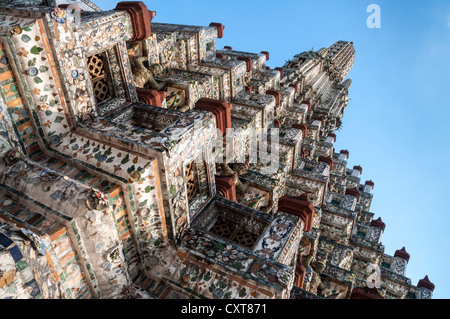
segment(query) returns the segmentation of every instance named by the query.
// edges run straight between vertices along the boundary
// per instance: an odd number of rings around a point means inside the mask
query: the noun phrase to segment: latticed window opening
[[[357,237],[359,237],[365,239],[367,234],[366,233],[361,231],[357,231]]]
[[[258,239],[259,235],[246,230],[240,225],[236,223],[221,216],[219,216],[215,224],[209,231],[220,237],[234,242],[243,247],[252,248]]]
[[[391,268],[391,264],[390,264],[386,262],[381,262],[381,267],[389,269]]]
[[[331,200],[331,204],[335,206],[339,206],[341,205],[341,201],[338,199],[334,198]]]
[[[101,103],[106,101],[113,97],[112,82],[109,73],[107,62],[108,61],[106,56],[103,52],[98,54],[94,55],[87,58],[87,66],[90,76],[95,98],[97,103]]]
[[[417,298],[416,294],[415,294],[411,292],[409,292],[407,296],[407,299],[417,299]]]
[[[314,170],[315,166],[315,164],[307,162],[306,162],[303,168],[303,170],[310,172],[312,172]]]

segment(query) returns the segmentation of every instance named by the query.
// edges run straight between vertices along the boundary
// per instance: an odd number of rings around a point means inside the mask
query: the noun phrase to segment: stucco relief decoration
[[[295,225],[291,219],[284,216],[280,216],[270,225],[263,238],[256,248],[256,252],[267,258],[273,258],[279,255],[281,251],[283,245],[290,234]]]
[[[51,17],[59,23],[65,23],[66,21],[69,17],[69,13],[62,9],[58,7],[56,7],[51,13]]]
[[[12,149],[6,153],[3,159],[6,165],[9,166],[15,163],[20,159],[21,159],[21,154],[18,148],[13,148],[15,149]]]
[[[91,210],[96,210],[101,211],[105,210],[108,206],[108,200],[105,194],[99,190],[94,188],[90,190],[87,194],[86,206]]]

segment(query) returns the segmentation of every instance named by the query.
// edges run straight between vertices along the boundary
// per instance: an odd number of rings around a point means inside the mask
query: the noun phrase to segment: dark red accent
[[[139,100],[146,104],[156,106],[162,107],[162,104],[167,95],[167,92],[163,91],[159,91],[152,89],[140,88],[136,87],[136,92]]]
[[[226,57],[224,54],[220,53],[216,53],[216,57],[220,59],[225,59]]]
[[[119,10],[126,11],[130,15],[131,19],[133,32],[133,36],[131,40],[135,41],[139,40],[139,41],[147,39],[151,34],[151,22],[153,18],[157,13],[153,11],[149,11],[145,4],[141,1],[122,1],[124,2],[119,2],[114,10]]]
[[[298,89],[297,85],[291,84],[290,83],[289,87],[293,87],[295,89],[295,93],[299,92],[298,91]]]
[[[248,57],[238,57],[237,60],[243,61],[247,64],[246,65],[247,72],[250,72],[252,69],[252,59]]]
[[[311,108],[311,103],[308,101],[303,101],[299,104],[304,104],[308,105],[308,112]]]
[[[328,164],[330,166],[330,170],[334,169],[333,168],[333,162],[334,162],[332,158],[330,157],[319,157],[318,160],[319,162],[323,162]]]
[[[324,122],[323,118],[317,117],[315,117],[314,116],[313,121],[317,121],[316,120],[321,122],[321,125],[325,124],[324,123]]]
[[[224,46],[224,49],[233,50],[233,48],[229,46]]]
[[[277,119],[275,120],[274,121],[274,126],[279,128],[281,125],[280,121]]]
[[[429,276],[425,276],[425,278],[420,280],[419,281],[417,288],[424,288],[428,289],[432,291],[434,291],[435,287],[436,286],[432,283],[430,281],[428,277]]]
[[[336,134],[332,133],[331,133],[327,135],[329,136],[327,137],[333,137],[335,143],[337,138]]]
[[[295,278],[294,285],[300,288],[302,288],[304,283],[304,280],[306,272],[306,268],[302,263],[302,258],[301,254],[299,254],[297,260],[295,271]]]
[[[303,134],[303,138],[305,138],[307,135],[307,126],[304,124],[293,124],[292,127],[298,129],[302,130]]]
[[[225,26],[220,23],[211,22],[209,26],[214,27],[218,28],[217,29],[217,38],[221,38],[223,37],[223,33]]]
[[[230,200],[234,201],[238,200],[236,198],[236,188],[235,184],[237,176],[237,172],[233,175],[229,176],[215,176],[215,180],[216,188],[217,192],[222,196]]]
[[[386,225],[382,220],[381,217],[376,220],[372,220],[370,226],[373,227],[377,227],[383,230],[384,232]]]
[[[346,189],[345,195],[350,195],[356,197],[359,202],[360,194],[360,193],[358,189],[356,188],[352,188],[350,189]]]
[[[270,70],[270,67],[266,66],[266,70]]]
[[[262,51],[259,53],[265,54],[266,58],[266,61],[268,61],[270,57],[270,55],[268,51]]]
[[[248,86],[245,86],[245,92],[250,93],[252,92],[252,88]]]
[[[370,300],[379,299],[385,299],[379,292],[377,288],[370,288],[366,287],[362,288],[363,287],[358,287],[353,289],[351,294],[350,299],[372,299]]]
[[[282,77],[284,72],[283,73],[283,69],[279,67],[278,67],[274,68],[274,69],[279,71],[280,73],[280,77]]]
[[[370,185],[373,189],[374,187],[374,182],[370,180],[371,181],[367,181],[366,180],[365,185]]]
[[[301,153],[300,154],[302,159],[305,159],[307,154],[305,149],[303,148],[301,148]]]
[[[342,150],[341,149],[340,154],[345,154],[347,157],[348,160],[349,156],[349,151],[347,150]]]
[[[266,93],[268,95],[273,95],[275,97],[276,105],[279,105],[281,101],[281,96],[280,92],[279,92],[275,90],[267,90]]]
[[[394,255],[394,257],[399,257],[404,259],[408,262],[409,262],[410,256],[410,254],[406,252],[406,250],[404,246],[401,250],[397,250]]]
[[[231,128],[231,112],[232,104],[224,101],[211,99],[207,98],[200,98],[196,103],[194,109],[207,111],[211,112],[215,115],[217,128],[219,128],[224,136],[226,135],[227,128]]]
[[[314,206],[310,203],[309,195],[306,193],[298,197],[291,197],[285,196],[279,199],[278,206],[278,211],[294,215],[299,217],[305,222],[304,231],[310,231],[312,228],[314,212]]]
[[[361,166],[355,166],[354,165],[353,170],[359,170],[361,175],[363,171],[363,170]]]

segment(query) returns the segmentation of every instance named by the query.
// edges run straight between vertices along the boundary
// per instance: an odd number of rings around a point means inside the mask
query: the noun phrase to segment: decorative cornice
[[[267,90],[266,93],[267,95],[271,95],[275,97],[276,106],[277,105],[279,105],[281,101],[281,96],[279,91],[273,90]]]
[[[318,160],[319,162],[323,162],[328,164],[330,166],[330,170],[334,169],[333,168],[333,159],[330,157],[319,157]]]
[[[139,41],[147,39],[151,34],[151,20],[155,17],[156,13],[155,11],[149,11],[146,5],[141,1],[124,1],[117,4],[114,10],[118,10],[125,11],[130,15],[131,19],[132,26],[133,32],[133,41]]]
[[[139,100],[146,104],[156,106],[162,107],[162,103],[166,97],[167,93],[166,91],[158,91],[153,89],[141,88],[136,87],[136,92]]]
[[[295,94],[298,92],[298,86],[294,84],[291,84],[288,86],[294,88]]]
[[[334,140],[335,143],[337,138],[336,134],[332,133],[331,133],[327,135],[329,136],[327,137],[332,137]]]
[[[211,22],[209,26],[214,27],[218,28],[217,29],[217,38],[221,38],[223,37],[223,33],[225,28],[225,26],[220,23]]]
[[[270,57],[270,53],[267,51],[261,51],[260,53],[264,54],[266,57],[266,61],[268,61]]]
[[[231,128],[231,112],[232,104],[224,101],[211,99],[207,98],[200,98],[196,103],[194,109],[212,112],[216,118],[216,125],[221,131],[224,136],[226,135],[227,128]]]
[[[282,77],[284,72],[283,73],[283,69],[279,67],[275,67],[277,68],[274,68],[274,70],[278,70],[280,73],[280,77]]]
[[[248,72],[252,71],[252,59],[249,57],[237,57],[237,60],[244,61],[246,64],[246,71]]]
[[[216,189],[219,194],[225,198],[226,198],[232,201],[237,201],[236,194],[236,189],[235,182],[236,184],[237,173],[233,174],[235,175],[227,176],[220,176],[216,175],[215,178]]]
[[[294,128],[298,129],[302,131],[303,135],[303,136],[301,137],[306,138],[307,134],[307,126],[304,124],[294,124],[293,123],[292,128]]]
[[[300,103],[301,104],[306,104],[308,107],[308,112],[311,108],[311,104],[310,101],[307,101],[305,100]]]
[[[349,195],[353,196],[357,198],[357,201],[359,201],[360,195],[360,193],[358,189],[356,188],[352,188],[350,189],[346,189],[345,195]]]
[[[285,196],[279,199],[278,204],[278,209],[279,211],[294,215],[299,217],[303,220],[305,224],[304,229],[305,232],[310,231],[312,228],[314,212],[314,207],[310,201],[309,196],[307,192],[299,197],[291,197]]]

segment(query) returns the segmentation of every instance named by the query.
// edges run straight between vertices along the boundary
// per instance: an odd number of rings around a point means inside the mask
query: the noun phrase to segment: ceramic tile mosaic
[[[373,181],[362,186],[360,168],[347,168],[348,152],[335,153],[333,133],[342,125],[342,116],[347,105],[351,80],[345,78],[354,62],[355,51],[351,42],[339,41],[328,48],[300,53],[273,70],[266,66],[269,52],[252,53],[228,48],[216,50],[217,26],[192,26],[151,22],[151,7],[131,1],[119,10],[104,11],[89,1],[76,1],[84,10],[73,16],[62,8],[46,7],[47,2],[33,1],[18,6],[14,3],[0,3],[0,297],[9,299],[172,298],[258,299],[271,298],[290,299],[351,298],[356,289],[363,289],[370,267],[381,264],[379,295],[386,298],[431,298],[433,285],[425,277],[416,288],[406,276],[407,251],[397,251],[393,257],[385,254],[381,240],[383,225],[371,212]],[[146,66],[160,65],[162,73],[150,76],[160,84],[157,91],[136,91],[135,82]],[[197,111],[194,106],[201,97],[228,102],[232,110]],[[278,212],[278,201],[282,196],[295,197],[309,207],[299,205],[297,213],[287,214]],[[268,139],[275,144],[266,149],[252,150],[254,141],[265,137],[276,128],[277,135]],[[217,195],[215,179],[228,176],[220,191],[235,201]],[[229,130],[224,140],[216,129],[224,125]],[[134,58],[142,56],[146,61],[137,69]],[[144,104],[153,99],[161,107]],[[307,127],[306,138],[298,125]],[[297,267],[300,259],[306,268]]]

